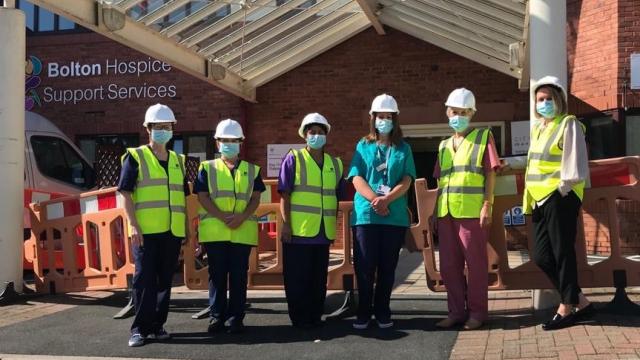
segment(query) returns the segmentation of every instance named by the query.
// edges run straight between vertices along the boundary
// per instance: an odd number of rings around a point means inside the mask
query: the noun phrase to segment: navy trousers
[[[209,264],[208,270],[209,274],[210,316],[224,321],[231,318],[241,320],[244,318],[247,289],[248,273],[248,262],[252,247],[251,245],[237,244],[226,241],[224,242],[212,242],[203,244],[207,253]],[[227,299],[227,290],[229,284],[229,296]]]
[[[311,244],[301,244],[283,243],[283,270],[285,291],[288,305],[289,316],[294,326],[314,324],[320,322],[324,309],[327,287],[327,277],[329,257],[329,245]]]
[[[390,303],[391,294],[395,278],[395,271],[397,266],[400,250],[402,246],[407,228],[398,226],[372,224],[368,225],[353,226],[354,250],[354,265],[357,282],[359,303],[357,313],[358,320],[369,320],[375,314],[376,320],[387,321],[391,318]]]
[[[181,246],[181,239],[174,237],[171,232],[160,234],[145,234],[143,246],[133,246],[133,252],[135,264],[135,271],[133,279],[133,299],[135,311],[135,317],[131,329],[131,333],[139,333],[145,336],[158,330],[163,326],[167,319],[169,308],[172,280],[176,268]]]

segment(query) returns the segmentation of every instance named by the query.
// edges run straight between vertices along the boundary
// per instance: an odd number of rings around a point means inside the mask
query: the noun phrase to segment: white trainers
[[[128,346],[131,347],[139,347],[144,345],[145,343],[145,338],[139,333],[136,333],[132,334],[128,342]]]

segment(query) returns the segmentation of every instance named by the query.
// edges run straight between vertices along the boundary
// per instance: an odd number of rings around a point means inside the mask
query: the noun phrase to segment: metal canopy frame
[[[527,0],[28,0],[33,3],[70,19],[92,30],[156,58],[167,62],[179,69],[250,101],[255,101],[255,89],[355,35],[372,25],[380,36],[385,34],[384,26],[391,27],[518,79],[522,85],[528,83],[526,47],[528,38]]]

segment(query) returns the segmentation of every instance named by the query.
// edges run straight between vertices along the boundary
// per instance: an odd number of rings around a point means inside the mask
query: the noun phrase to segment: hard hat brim
[[[147,127],[149,124],[162,123],[169,123],[176,124],[177,122],[177,120],[157,120],[155,121],[146,121],[143,123],[143,127]]]
[[[311,122],[313,123],[303,124],[299,127],[298,133],[301,138],[306,139],[304,132],[304,128],[308,126],[315,125],[313,124],[325,127],[327,130],[327,135],[330,133],[331,129],[331,125],[317,122]]]
[[[447,107],[457,108],[462,109],[470,109],[475,112],[478,110],[474,107],[462,107],[454,105],[449,103],[448,103],[443,104]]]
[[[369,115],[373,115],[374,112],[377,113],[385,112],[390,113],[394,113],[398,114],[401,112],[398,110],[387,108],[385,108],[383,109],[370,110]]]

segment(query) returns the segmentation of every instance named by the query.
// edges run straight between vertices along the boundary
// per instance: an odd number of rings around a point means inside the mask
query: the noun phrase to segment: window
[[[69,20],[53,13],[47,10],[34,5],[26,0],[16,0],[16,8],[23,10],[26,18],[26,27],[33,33],[71,32],[80,31],[86,31],[86,30]]]
[[[82,189],[89,189],[94,187],[96,179],[94,171],[84,159],[64,140],[58,137],[42,136],[32,136],[30,141],[32,146],[37,166],[40,172],[45,176]]]
[[[185,134],[175,135],[171,142],[168,144],[168,148],[179,154],[183,154],[188,156],[197,158],[201,161],[214,158],[215,154],[215,145],[212,134],[208,133],[194,133],[190,134]]]
[[[85,156],[91,163],[95,163],[97,154],[99,150],[104,150],[114,152],[120,155],[124,154],[126,148],[139,146],[139,134],[115,134],[117,135],[87,136],[79,136],[77,142],[81,150]]]
[[[609,158],[624,156],[625,153],[624,142],[619,140],[624,138],[622,126],[610,116],[596,118],[586,119],[582,121],[586,128],[586,138],[590,160]]]
[[[625,120],[626,128],[626,156],[633,156],[640,155],[640,142],[636,140],[640,138],[640,115],[636,115],[632,116],[626,116]]]

